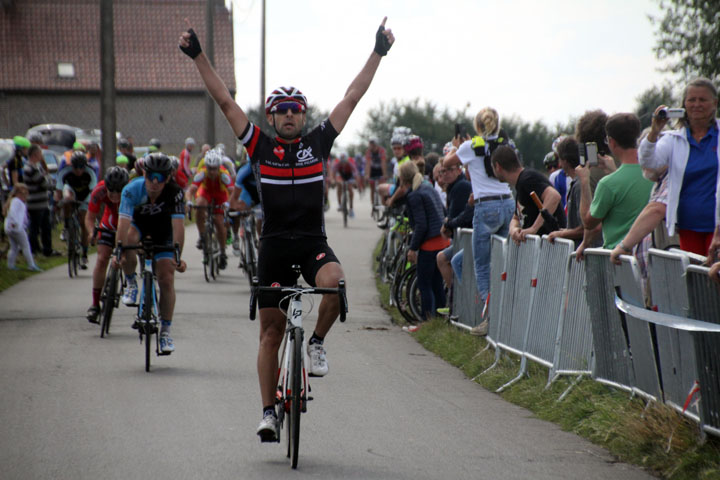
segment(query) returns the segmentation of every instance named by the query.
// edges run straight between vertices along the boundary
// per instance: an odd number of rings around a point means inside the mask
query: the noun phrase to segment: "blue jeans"
[[[484,302],[489,292],[491,238],[493,233],[506,238],[509,233],[509,226],[515,211],[515,202],[513,198],[502,200],[494,200],[475,203],[473,222],[473,229],[472,240],[477,288],[481,301]]]
[[[421,309],[423,320],[435,314],[436,307],[445,306],[446,300],[442,276],[437,266],[436,257],[440,250],[434,251],[427,251],[419,250],[417,262],[417,284],[421,297]]]
[[[453,255],[450,262],[453,270],[456,277],[455,281],[460,284],[462,280],[463,262],[464,254],[464,249],[460,249],[455,255]]]

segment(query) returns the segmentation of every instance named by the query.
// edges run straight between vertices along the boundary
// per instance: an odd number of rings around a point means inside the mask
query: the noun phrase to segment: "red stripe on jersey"
[[[260,134],[260,128],[257,128],[259,127],[252,125],[253,130],[253,134],[246,148],[247,152],[251,158],[257,145]]]
[[[278,168],[265,165],[260,165],[260,171],[261,175],[266,175],[276,177],[290,177],[294,176],[298,177],[321,173],[322,171],[322,163],[319,162],[314,165],[306,167],[296,168],[295,167],[293,176],[293,168]]]

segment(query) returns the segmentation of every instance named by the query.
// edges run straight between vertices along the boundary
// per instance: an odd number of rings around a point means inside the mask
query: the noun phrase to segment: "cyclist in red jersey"
[[[323,203],[324,180],[323,161],[328,157],[334,140],[345,126],[352,112],[369,87],[382,58],[386,55],[395,39],[391,31],[384,28],[387,16],[377,30],[375,47],[362,69],[350,85],[343,98],[326,120],[306,135],[301,135],[306,119],[307,100],[300,91],[292,87],[284,87],[274,90],[266,102],[266,118],[276,134],[272,138],[250,122],[202,51],[196,34],[191,28],[180,36],[179,45],[182,51],[192,58],[208,90],[226,117],[234,132],[245,144],[257,178],[264,219],[258,262],[259,282],[266,285],[276,282],[282,285],[291,285],[296,281],[291,265],[300,264],[305,281],[312,285],[327,288],[335,288],[344,276],[341,266],[327,243],[324,226]],[[275,410],[275,396],[278,367],[278,351],[284,335],[286,317],[279,307],[279,298],[272,295],[261,295],[258,300],[260,308],[260,344],[257,364],[264,416],[256,432],[262,441],[277,441],[278,422]],[[311,374],[322,376],[328,372],[323,341],[339,314],[339,301],[336,295],[325,295],[320,304],[317,324],[308,344]]]
[[[192,177],[191,165],[192,159],[191,153],[196,145],[195,141],[192,137],[188,137],[185,141],[185,149],[183,149],[179,156],[180,165],[178,171],[178,175],[181,171],[185,178],[188,179]]]
[[[218,265],[220,269],[225,269],[227,265],[226,246],[226,237],[227,233],[224,220],[224,207],[229,207],[230,190],[233,184],[231,176],[225,167],[221,165],[222,161],[222,154],[217,150],[213,149],[206,153],[203,164],[197,171],[190,187],[186,193],[186,200],[190,203],[194,197],[198,206],[209,206],[214,200],[213,216],[218,239],[221,249],[221,253]],[[198,248],[203,249],[202,240],[205,233],[205,220],[206,210],[198,209],[196,219],[196,223],[199,235]]]
[[[359,177],[359,174],[353,158],[349,158],[344,152],[334,162],[332,166],[332,170],[334,177],[334,181],[337,185],[338,211],[342,210],[341,201],[342,203],[342,188],[343,184],[347,184],[349,201],[349,209],[348,216],[354,218],[353,200],[354,202],[354,187]]]
[[[98,316],[100,310],[99,301],[101,292],[105,279],[108,263],[115,245],[118,217],[118,208],[121,198],[121,192],[129,180],[129,175],[126,169],[115,165],[107,171],[103,181],[97,184],[91,193],[87,213],[85,217],[85,225],[88,232],[88,244],[97,240],[97,259],[93,273],[92,294],[92,303],[87,312],[87,318],[90,323],[99,323]],[[96,219],[102,207],[105,207],[99,224],[100,229],[94,239],[93,237]]]

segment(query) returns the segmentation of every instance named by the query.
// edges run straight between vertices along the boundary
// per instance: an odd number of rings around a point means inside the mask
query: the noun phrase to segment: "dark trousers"
[[[438,251],[426,251],[418,250],[417,271],[417,283],[421,298],[421,308],[423,317],[427,318],[434,315],[436,307],[444,306],[446,301],[442,275],[437,267],[436,258]]]
[[[40,245],[38,242],[38,235],[40,235],[42,246],[42,254],[48,257],[52,251],[52,242],[50,218],[50,212],[47,207],[39,209],[28,210],[29,222],[29,239],[32,251],[37,255],[40,251]]]

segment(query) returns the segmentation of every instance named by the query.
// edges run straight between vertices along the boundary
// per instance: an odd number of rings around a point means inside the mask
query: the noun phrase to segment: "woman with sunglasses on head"
[[[85,226],[88,233],[88,243],[97,243],[97,258],[93,274],[92,303],[87,312],[87,318],[90,323],[99,323],[98,316],[100,312],[100,307],[99,303],[101,291],[104,283],[108,263],[114,247],[118,221],[118,207],[120,203],[122,190],[129,181],[129,175],[127,170],[119,166],[114,166],[107,171],[103,180],[97,184],[91,193],[87,213],[85,217]],[[104,208],[103,213],[98,225],[99,229],[95,236],[95,222],[102,206]]]
[[[124,245],[137,245],[144,238],[149,236],[152,240],[153,245],[165,245],[169,247],[179,244],[181,254],[184,242],[184,195],[182,190],[172,179],[172,161],[163,153],[153,153],[144,158],[143,167],[144,176],[134,180],[122,190],[116,239]],[[174,271],[184,272],[186,267],[185,261],[175,264],[175,254],[171,251],[164,251],[155,254],[156,266],[155,270],[160,291],[159,306],[161,328],[160,335],[160,349],[163,354],[171,354],[174,350],[174,343],[170,335],[170,330],[175,303],[174,278]],[[138,290],[135,269],[138,260],[133,250],[123,252],[121,263],[127,282],[123,299],[124,305],[136,305]]]

